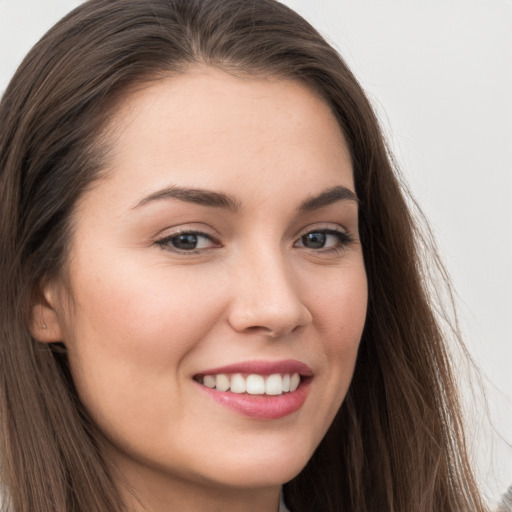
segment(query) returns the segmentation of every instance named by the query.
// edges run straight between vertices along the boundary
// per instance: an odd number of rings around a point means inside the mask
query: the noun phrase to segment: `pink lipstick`
[[[313,372],[309,366],[296,360],[273,361],[251,361],[233,364],[206,370],[195,375],[194,379],[205,393],[215,401],[242,414],[259,419],[278,419],[297,411],[304,403],[308,395],[310,383],[313,377]]]

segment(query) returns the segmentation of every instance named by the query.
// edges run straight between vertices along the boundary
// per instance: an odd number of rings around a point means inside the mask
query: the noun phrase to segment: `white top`
[[[289,510],[286,506],[284,502],[284,500],[283,493],[281,493],[280,499],[280,503],[279,512],[290,512]]]

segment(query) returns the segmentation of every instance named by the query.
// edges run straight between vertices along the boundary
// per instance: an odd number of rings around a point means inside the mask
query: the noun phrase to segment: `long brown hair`
[[[166,75],[184,72],[198,62],[231,71],[300,80],[316,91],[330,105],[342,129],[352,154],[356,191],[360,201],[360,231],[369,286],[368,314],[351,387],[335,421],[305,469],[284,487],[286,502],[294,512],[374,511],[415,512],[484,511],[469,465],[456,389],[445,342],[426,281],[420,250],[424,241],[414,221],[372,108],[358,83],[341,58],[309,24],[290,9],[273,0],[90,0],[65,17],[34,47],[15,74],[0,104],[0,415],[0,465],[7,496],[16,512],[100,512],[124,510],[108,465],[102,458],[90,419],[77,398],[62,345],[39,344],[30,336],[29,321],[30,307],[43,280],[63,273],[72,229],[71,215],[78,198],[100,174],[107,145],[103,135],[122,95],[129,87]]]

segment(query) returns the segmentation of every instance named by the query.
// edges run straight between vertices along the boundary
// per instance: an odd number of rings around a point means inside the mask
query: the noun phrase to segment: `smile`
[[[301,381],[301,376],[297,373],[289,373],[281,374],[277,373],[269,375],[252,374],[244,375],[240,373],[230,374],[219,373],[221,374],[198,376],[195,379],[200,383],[209,388],[224,392],[228,391],[239,394],[246,393],[252,395],[267,395],[274,396],[296,391]]]
[[[275,420],[289,415],[301,409],[308,396],[313,378],[313,372],[309,366],[296,360],[277,361],[279,362],[255,361],[243,362],[204,371],[195,375],[193,379],[204,393],[215,402],[247,417],[260,420]]]

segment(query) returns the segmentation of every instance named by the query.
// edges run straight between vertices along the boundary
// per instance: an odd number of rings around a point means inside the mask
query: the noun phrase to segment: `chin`
[[[288,447],[288,449],[272,450],[265,453],[245,453],[235,457],[230,457],[219,463],[208,472],[218,484],[237,487],[251,488],[268,487],[282,485],[297,476],[304,469],[313,453],[296,447]]]
[[[308,461],[306,461],[299,466],[289,467],[275,467],[269,468],[267,465],[263,470],[258,464],[253,467],[238,468],[234,472],[229,471],[225,472],[220,478],[215,478],[215,483],[223,487],[248,488],[264,488],[280,486],[288,482],[297,476],[302,470]]]

